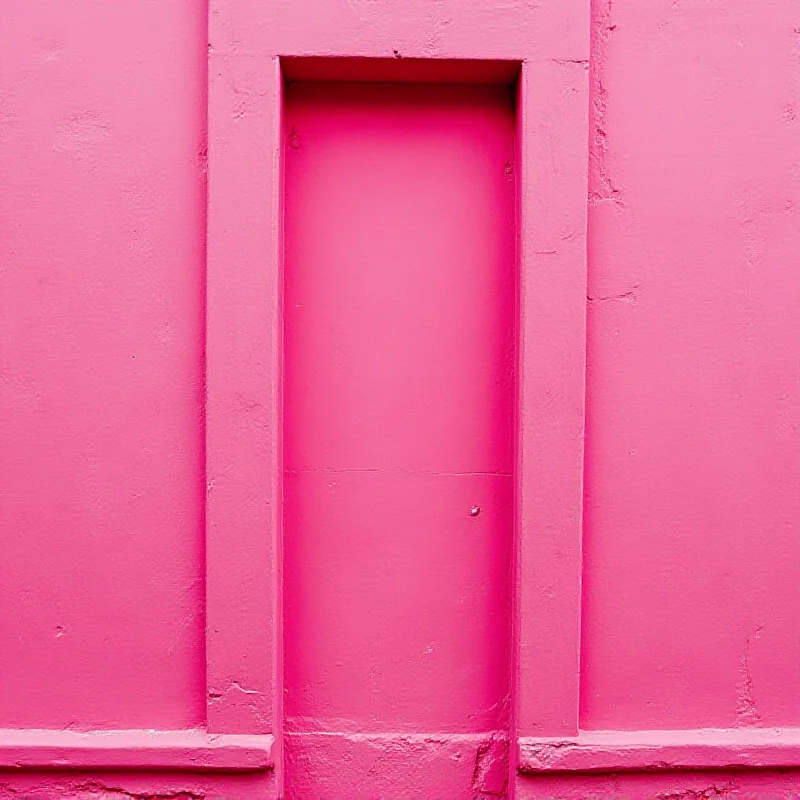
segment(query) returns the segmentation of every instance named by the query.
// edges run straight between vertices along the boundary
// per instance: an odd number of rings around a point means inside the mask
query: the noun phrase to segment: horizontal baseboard
[[[712,729],[657,731],[601,731],[583,732],[573,738],[521,738],[518,743],[518,772],[525,774],[570,772],[617,772],[636,771],[659,772],[689,770],[722,770],[800,768],[800,728],[784,728],[762,729]]]
[[[800,728],[755,729],[751,728],[662,731],[586,731],[573,738],[521,738],[518,743],[518,771],[524,774],[571,772],[661,772],[674,771],[800,768]],[[0,729],[0,769],[97,770],[135,771],[143,770],[223,772],[253,772],[273,769],[274,736],[267,735],[210,734],[201,730],[164,731],[130,730],[79,732],[75,731]],[[417,746],[416,738],[429,741],[438,738],[429,734],[417,737],[405,735],[397,737]],[[477,737],[443,736],[462,745]],[[361,734],[347,739],[384,739]]]
[[[63,770],[87,770],[98,769],[123,771],[136,770],[248,772],[272,769],[273,735],[252,735],[210,734],[202,730],[163,731],[127,730],[80,732],[76,731],[0,729],[0,769]]]

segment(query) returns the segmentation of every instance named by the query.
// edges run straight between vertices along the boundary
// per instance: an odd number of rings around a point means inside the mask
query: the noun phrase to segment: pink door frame
[[[258,4],[229,0],[211,3],[209,82],[209,159],[207,315],[207,620],[208,730],[213,733],[275,735],[275,764],[281,763],[281,552],[282,214],[283,85],[286,77],[331,78],[331,63],[343,78],[354,69],[384,80],[399,68],[407,80],[468,82],[517,66],[519,341],[515,607],[516,649],[514,713],[516,736],[573,737],[578,735],[585,360],[589,3],[571,0],[543,11],[523,4],[488,10],[473,0],[456,1],[433,10],[422,0],[377,9],[368,27],[343,4],[327,1]]]

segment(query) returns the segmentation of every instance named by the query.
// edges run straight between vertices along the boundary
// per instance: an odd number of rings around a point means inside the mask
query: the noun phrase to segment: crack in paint
[[[636,290],[641,286],[637,284],[633,286],[632,290],[626,292],[606,295],[602,296],[592,295],[587,294],[587,300],[591,302],[616,301],[634,304],[637,300]]]
[[[244,705],[250,712],[259,724],[265,726],[265,730],[269,730],[270,720],[265,713],[265,709],[261,707],[266,701],[263,694],[260,690],[247,688],[235,680],[231,680],[223,691],[212,688],[207,691],[207,697],[211,705],[227,698],[232,704],[243,702],[231,699],[229,694],[234,693],[247,696]]]
[[[554,58],[550,60],[554,63],[561,65],[580,65],[585,67],[589,67],[590,61],[587,59],[574,59]]]
[[[102,791],[104,796],[116,796],[126,798],[130,800],[204,800],[205,795],[196,793],[188,790],[179,790],[167,792],[131,792],[119,787],[108,786],[98,783],[92,783],[77,788],[81,791],[88,789],[94,791]]]
[[[685,789],[660,793],[656,795],[657,800],[705,800],[716,797],[728,797],[734,786],[730,785],[724,786],[720,786],[714,785],[705,789]]]
[[[235,681],[231,681],[227,690],[225,691],[236,690],[245,694],[260,694],[259,690],[249,689],[242,686],[239,682]]]

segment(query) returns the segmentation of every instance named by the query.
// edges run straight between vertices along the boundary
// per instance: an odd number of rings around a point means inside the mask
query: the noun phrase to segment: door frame
[[[479,74],[492,73],[492,65],[515,64],[517,146],[518,334],[515,531],[513,737],[575,737],[578,733],[579,701],[586,325],[586,237],[589,129],[589,49],[590,9],[588,0],[569,0],[540,7],[522,2],[492,9],[479,0],[408,0],[402,4],[336,0],[286,0],[261,4],[243,0],[210,0],[209,35],[206,359],[206,592],[207,728],[209,734],[249,734],[274,739],[273,760],[281,784],[282,664],[282,229],[283,87],[287,77],[323,74],[332,57],[381,77],[401,60],[421,66],[415,80],[440,82],[453,62],[473,63]]]

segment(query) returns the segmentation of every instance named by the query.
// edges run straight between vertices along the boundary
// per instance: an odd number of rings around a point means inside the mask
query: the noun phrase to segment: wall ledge
[[[518,770],[521,774],[572,772],[660,772],[688,770],[727,770],[800,768],[800,728],[743,728],[654,731],[600,731],[582,732],[574,738],[542,738],[524,737],[519,739]]]
[[[272,755],[274,735],[210,734],[203,730],[160,731],[150,730],[124,730],[83,732],[67,730],[0,729],[0,770],[92,770],[97,769],[121,771],[152,770],[200,772],[251,772],[271,769],[274,765]]]

